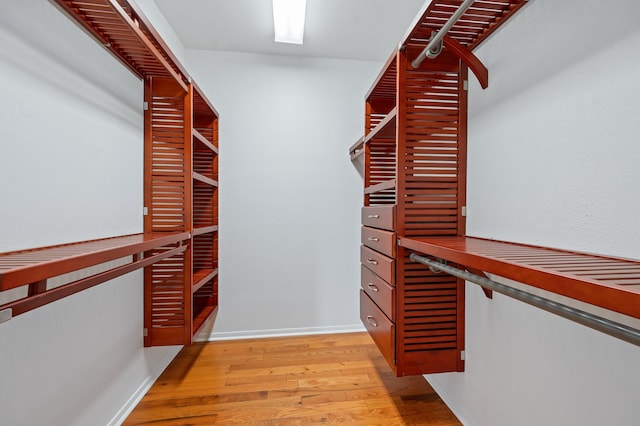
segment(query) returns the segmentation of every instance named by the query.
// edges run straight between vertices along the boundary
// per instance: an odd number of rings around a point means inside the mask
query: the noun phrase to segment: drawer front
[[[395,260],[379,253],[365,246],[361,246],[361,256],[360,254],[361,263],[384,280],[393,285],[395,284]]]
[[[386,231],[368,227],[362,227],[361,232],[361,238],[362,244],[367,246],[390,257],[395,257],[396,249],[396,236],[395,232]]]
[[[360,293],[360,314],[361,320],[374,341],[388,363],[393,369],[395,362],[395,326],[384,314],[366,294],[363,290]]]
[[[390,205],[388,206],[373,206],[363,207],[361,212],[363,225],[376,228],[384,229],[392,231],[395,230],[396,205]]]
[[[361,267],[361,287],[367,294],[385,314],[391,321],[395,321],[395,293],[396,289],[375,274],[363,265]]]

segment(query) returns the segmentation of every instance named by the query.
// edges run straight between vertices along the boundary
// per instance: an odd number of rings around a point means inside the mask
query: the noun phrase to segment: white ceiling
[[[206,49],[276,54],[381,61],[386,60],[408,30],[415,16],[427,0],[307,0],[306,23],[303,45],[280,44],[273,41],[273,24],[271,0],[154,0],[187,49]]]

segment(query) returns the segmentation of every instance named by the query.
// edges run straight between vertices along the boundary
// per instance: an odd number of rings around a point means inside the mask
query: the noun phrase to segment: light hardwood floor
[[[424,379],[419,376],[396,378],[366,332],[325,335],[256,339],[195,344],[183,349],[148,392],[123,425],[151,424],[156,425],[340,425],[435,425],[444,426],[461,424]]]

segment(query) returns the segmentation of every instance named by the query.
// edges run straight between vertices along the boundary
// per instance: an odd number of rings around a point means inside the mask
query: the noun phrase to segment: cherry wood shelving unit
[[[142,267],[145,271],[145,346],[190,344],[199,327],[217,311],[218,299],[218,113],[135,3],[124,0],[52,0],[67,14],[145,83],[144,105],[145,145],[144,173],[145,205],[144,234],[0,254],[0,292],[26,285],[27,295],[0,307],[0,312],[11,306],[14,315],[52,301]],[[78,270],[131,255],[131,261],[126,264],[55,289],[48,289],[46,280],[56,275]]]
[[[465,232],[467,108],[467,81],[469,68],[475,73],[483,87],[488,83],[488,72],[471,51],[527,2],[523,1],[475,1],[445,37],[443,50],[435,60],[426,59],[416,70],[410,63],[426,46],[433,32],[439,30],[457,10],[463,0],[434,0],[416,21],[397,50],[392,54],[366,96],[365,135],[348,149],[352,160],[363,157],[364,169],[364,206],[362,210],[361,285],[361,319],[388,362],[398,376],[464,370],[464,283],[461,279],[431,271],[428,267],[410,260],[411,250],[405,245],[397,245],[397,238],[403,240],[463,237]]]
[[[460,354],[463,349],[464,299],[463,282],[451,276],[431,272],[428,267],[412,262],[406,249],[395,244],[397,236],[425,237],[463,235],[465,220],[459,213],[464,204],[466,107],[466,93],[463,88],[467,69],[456,56],[444,51],[437,62],[426,62],[418,69],[412,69],[407,51],[394,52],[366,99],[366,135],[364,139],[364,197],[361,260],[362,266],[361,319],[398,376],[462,370],[463,362]]]
[[[165,232],[188,231],[192,241],[185,253],[156,264],[145,270],[145,345],[190,344],[194,335],[218,307],[218,278],[217,274],[218,228],[218,113],[194,83],[190,83],[186,93],[175,80],[150,76],[145,79],[145,205],[147,212],[145,219],[145,230],[151,232]]]
[[[192,293],[193,306],[192,321],[194,331],[198,330],[217,308],[218,304],[218,123],[218,113],[203,95],[200,89],[194,84],[192,108],[193,113],[192,144],[193,169],[192,174],[193,195],[192,200],[193,228]]]
[[[462,370],[464,342],[464,283],[459,279],[410,261],[409,256],[414,252],[477,275],[494,274],[582,302],[640,319],[640,261],[465,236],[466,162],[467,69],[473,71],[484,89],[488,84],[488,72],[472,51],[524,5],[527,1],[475,1],[443,38],[443,51],[434,59],[425,59],[417,70],[409,64],[425,47],[431,34],[441,28],[461,4],[463,0],[434,0],[416,21],[398,50],[390,57],[366,98],[365,135],[348,149],[352,160],[364,158],[364,197],[361,257],[362,268],[361,319],[397,375],[418,374]]]

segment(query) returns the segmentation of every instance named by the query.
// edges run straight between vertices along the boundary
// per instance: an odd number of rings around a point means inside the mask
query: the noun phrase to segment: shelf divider
[[[193,175],[193,179],[198,181],[209,185],[213,187],[218,187],[218,182],[215,180],[207,177],[199,173],[195,172],[193,172],[192,177]]]
[[[379,183],[368,187],[364,189],[365,194],[370,194],[387,190],[395,189],[396,187],[396,179],[390,179],[390,180]]]
[[[364,143],[370,143],[373,139],[377,138],[381,138],[387,140],[395,140],[396,134],[396,125],[397,107],[395,107],[385,116],[386,117],[382,120],[365,136]]]
[[[194,138],[196,139],[216,154],[218,154],[218,148],[213,145],[209,140],[200,133],[197,129],[193,128],[192,130]]]
[[[195,271],[194,270],[193,279],[192,292],[194,293],[197,291],[205,284],[215,277],[218,273],[218,268],[215,269],[206,269]]]

